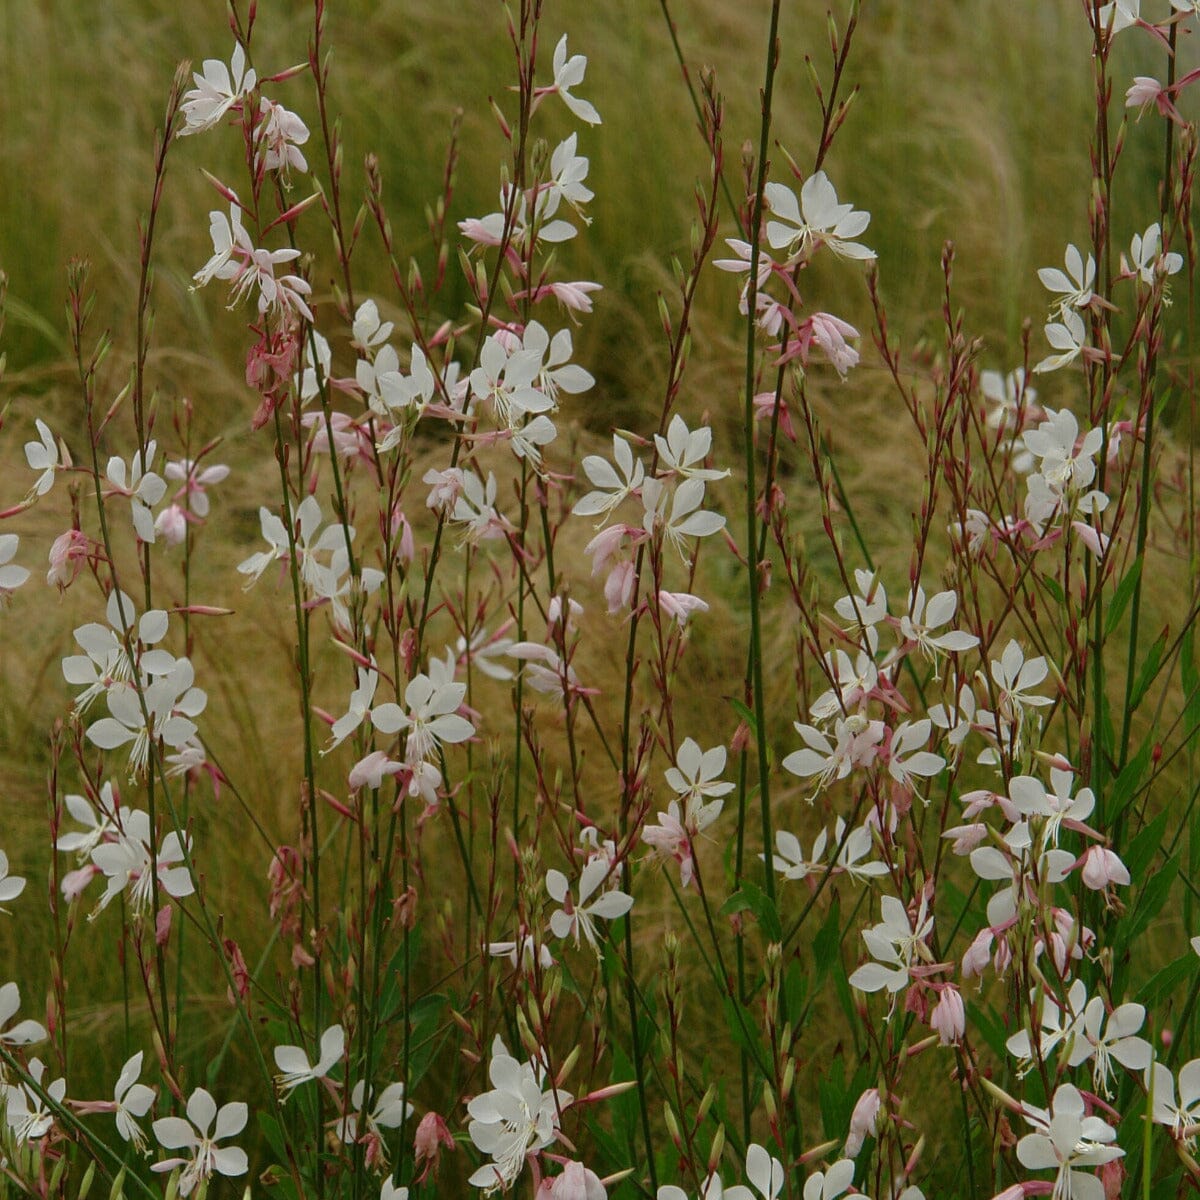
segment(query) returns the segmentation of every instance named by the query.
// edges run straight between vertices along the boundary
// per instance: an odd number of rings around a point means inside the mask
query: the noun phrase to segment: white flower
[[[116,492],[129,498],[131,502],[133,524],[140,541],[152,544],[156,540],[154,520],[151,510],[162,498],[166,490],[166,481],[150,469],[156,452],[156,441],[150,440],[146,445],[144,458],[141,450],[135,452],[127,478],[124,460],[115,456],[109,459],[106,470],[106,477]]]
[[[1065,253],[1066,273],[1055,268],[1040,268],[1037,274],[1045,289],[1059,296],[1051,310],[1051,314],[1064,312],[1069,308],[1081,309],[1091,302],[1096,274],[1096,264],[1093,256],[1089,253],[1085,264],[1080,251],[1071,243]]]
[[[298,147],[308,141],[310,133],[300,116],[262,96],[260,103],[260,123],[256,131],[263,170],[271,170],[307,172],[308,166],[304,156]]]
[[[1100,8],[1098,18],[1100,31],[1107,31],[1111,34],[1116,34],[1133,25],[1140,19],[1140,0],[1113,0]]]
[[[92,851],[92,862],[107,876],[108,886],[90,917],[95,917],[117,896],[128,890],[128,904],[134,915],[143,915],[152,901],[152,871],[156,876],[162,893],[177,899],[193,894],[195,889],[190,872],[184,863],[186,842],[173,830],[166,835],[157,856],[152,856],[152,833],[148,814],[142,810],[123,810],[120,827],[114,840],[103,842]]]
[[[71,832],[61,835],[56,842],[55,849],[61,852],[75,852],[79,861],[86,861],[95,847],[109,834],[115,834],[115,806],[111,781],[102,785],[97,801],[100,814],[98,819],[95,811],[83,796],[72,794],[65,795],[64,804],[71,817],[85,828],[86,832]]]
[[[377,687],[378,675],[373,666],[369,669],[356,668],[357,686],[351,694],[348,705],[348,711],[334,722],[331,731],[331,739],[321,754],[326,754],[339,744],[356,729],[371,715],[371,704]]]
[[[1046,338],[1052,348],[1059,352],[1040,361],[1034,368],[1035,373],[1044,373],[1059,369],[1075,360],[1082,352],[1087,340],[1087,333],[1083,320],[1075,310],[1067,308],[1060,313],[1061,321],[1048,323],[1044,328]]]
[[[61,1078],[47,1084],[43,1083],[45,1066],[37,1057],[29,1062],[29,1075],[40,1090],[36,1091],[23,1082],[5,1087],[4,1092],[7,1098],[5,1119],[18,1145],[39,1139],[49,1133],[54,1123],[54,1109],[42,1099],[43,1091],[55,1107],[62,1105],[66,1092],[66,1080]]]
[[[799,839],[787,830],[777,830],[775,836],[775,852],[771,859],[773,868],[788,880],[795,881],[802,880],[815,871],[825,869],[822,862],[827,840],[827,831],[823,829],[817,834],[810,857],[806,859]]]
[[[106,698],[110,716],[94,723],[87,731],[88,740],[102,749],[111,750],[131,742],[129,769],[131,777],[144,774],[148,766],[152,745],[160,740],[169,748],[178,749],[188,742],[198,729],[190,718],[199,715],[207,704],[207,695],[202,689],[193,687],[194,671],[188,658],[176,659],[170,671],[156,678],[142,690],[142,700],[133,686],[108,688]]]
[[[1150,1065],[1154,1054],[1150,1043],[1136,1034],[1145,1021],[1145,1008],[1140,1004],[1126,1003],[1107,1013],[1103,999],[1095,995],[1089,1000],[1075,1031],[1075,1037],[1067,1062],[1072,1068],[1093,1059],[1093,1085],[1099,1094],[1111,1099],[1110,1079],[1113,1059],[1130,1070],[1145,1071]]]
[[[1183,1142],[1185,1148],[1194,1154],[1197,1142],[1197,1132],[1200,1125],[1200,1059],[1193,1059],[1179,1070],[1177,1095],[1174,1076],[1168,1067],[1156,1061],[1146,1071],[1146,1086],[1153,1099],[1153,1121],[1168,1127],[1173,1137]]]
[[[913,776],[928,778],[935,776],[946,766],[946,760],[937,754],[921,749],[928,741],[931,731],[931,721],[926,718],[915,722],[905,722],[896,727],[891,740],[888,764],[889,774],[902,786],[909,788],[914,786]]]
[[[138,1051],[123,1066],[114,1088],[115,1122],[120,1136],[142,1153],[146,1153],[147,1143],[145,1135],[138,1123],[136,1118],[144,1117],[155,1100],[155,1091],[150,1087],[138,1081],[143,1063],[143,1052]]]
[[[818,171],[807,179],[802,186],[799,205],[791,189],[780,183],[768,182],[763,193],[770,211],[776,219],[766,221],[766,234],[769,245],[775,250],[786,249],[789,256],[805,252],[812,253],[820,245],[827,245],[837,256],[855,259],[873,259],[877,256],[872,250],[852,240],[865,231],[870,221],[870,213],[854,210],[851,204],[839,204],[836,192],[824,171]]]
[[[543,1090],[541,1071],[528,1062],[522,1063],[511,1057],[500,1043],[494,1050],[489,1067],[489,1077],[494,1089],[474,1097],[468,1104],[470,1138],[476,1147],[493,1160],[474,1171],[467,1183],[483,1189],[485,1194],[508,1189],[521,1173],[527,1156],[549,1146],[558,1136],[561,1111],[572,1102],[571,1093],[559,1089]]]
[[[407,712],[394,703],[387,703],[376,707],[371,714],[373,725],[386,736],[407,729],[406,762],[411,766],[429,759],[435,752],[440,743],[456,744],[465,741],[474,734],[474,725],[456,713],[465,698],[466,687],[464,683],[447,682],[436,686],[427,674],[417,674],[407,686],[404,697]]]
[[[387,1085],[375,1100],[373,1088],[370,1094],[372,1099],[368,1106],[365,1082],[360,1079],[354,1086],[351,1093],[351,1111],[335,1125],[335,1132],[341,1141],[348,1144],[360,1138],[358,1120],[361,1113],[366,1130],[360,1136],[364,1139],[381,1139],[380,1128],[398,1128],[414,1111],[412,1105],[405,1100],[405,1085],[398,1081]]]
[[[962,653],[980,644],[977,635],[952,629],[938,635],[933,632],[952,620],[958,606],[958,597],[954,591],[937,592],[927,603],[923,589],[917,584],[910,597],[910,612],[900,618],[900,633],[904,640],[918,648],[925,657],[936,662],[940,652]]]
[[[1124,1151],[1112,1144],[1116,1136],[1115,1130],[1097,1116],[1085,1116],[1085,1100],[1073,1085],[1064,1084],[1054,1093],[1049,1113],[1035,1109],[1026,1111],[1026,1118],[1039,1131],[1022,1137],[1017,1147],[1017,1156],[1022,1165],[1032,1170],[1056,1169],[1054,1196],[1063,1200],[1103,1200],[1105,1189],[1097,1177],[1080,1172],[1077,1168],[1101,1165],[1122,1156]]]
[[[705,481],[694,476],[682,480],[672,494],[659,479],[647,479],[641,487],[644,513],[643,527],[647,533],[662,532],[665,541],[674,546],[685,564],[690,562],[685,551],[684,538],[710,536],[725,527],[725,516],[698,509],[704,499]],[[670,501],[670,516],[667,515],[668,497]]]
[[[203,1088],[197,1088],[190,1097],[186,1107],[187,1119],[172,1117],[155,1120],[152,1126],[156,1139],[164,1149],[190,1151],[190,1157],[178,1157],[160,1161],[150,1168],[157,1172],[166,1172],[180,1166],[185,1167],[179,1179],[179,1195],[186,1197],[200,1184],[210,1179],[214,1172],[231,1177],[244,1175],[249,1167],[246,1152],[238,1147],[217,1147],[217,1141],[234,1136],[244,1130],[249,1110],[244,1102],[227,1103],[218,1109],[212,1096]],[[215,1125],[210,1137],[209,1127]]]
[[[586,863],[580,875],[577,899],[571,896],[569,881],[563,873],[554,869],[547,872],[546,887],[550,897],[563,906],[551,915],[550,929],[557,938],[572,937],[577,946],[581,932],[592,949],[599,953],[595,922],[597,918],[611,921],[624,916],[632,907],[634,898],[614,888],[603,891],[593,900],[592,896],[610,875],[610,864],[604,856],[595,856]]]
[[[44,1026],[31,1019],[25,1019],[8,1028],[8,1023],[17,1012],[21,1003],[17,983],[9,982],[0,987],[0,1045],[11,1047],[29,1045],[46,1039],[48,1035]]]
[[[927,911],[928,897],[923,893],[916,920],[911,924],[905,905],[895,897],[885,896],[881,897],[882,922],[862,931],[862,937],[875,960],[860,967],[848,978],[852,987],[865,992],[874,992],[884,989],[894,994],[908,985],[914,957],[930,958],[925,941],[933,930],[934,918]]]
[[[587,62],[586,56],[577,54],[567,58],[567,35],[564,34],[557,44],[554,52],[553,63],[554,80],[551,87],[561,98],[574,115],[588,124],[596,125],[601,123],[601,117],[592,104],[571,94],[569,89],[583,83]]]
[[[729,471],[706,468],[701,466],[711,450],[712,432],[707,425],[690,432],[682,418],[676,413],[669,424],[666,437],[656,434],[654,439],[662,468],[682,477],[690,477],[707,481],[723,478],[729,475]]]
[[[803,1200],[833,1200],[842,1195],[852,1183],[854,1172],[854,1163],[852,1159],[840,1159],[826,1172],[816,1172],[806,1180],[803,1192]]]
[[[276,1083],[281,1095],[286,1096],[296,1087],[309,1081],[324,1078],[341,1059],[345,1049],[345,1035],[343,1027],[338,1023],[326,1029],[320,1039],[320,1052],[316,1064],[310,1064],[304,1050],[298,1046],[290,1045],[275,1047],[273,1056],[280,1073],[276,1078]]]
[[[29,469],[41,472],[30,491],[30,499],[34,496],[43,496],[51,490],[60,461],[60,454],[57,440],[46,424],[39,417],[35,422],[40,441],[32,441],[25,443],[24,450]]]
[[[595,489],[582,497],[572,509],[572,515],[587,516],[603,514],[604,519],[596,526],[604,525],[613,510],[629,495],[642,485],[645,470],[640,459],[635,458],[628,442],[618,434],[613,434],[613,452],[617,470],[603,457],[596,455],[585,456],[582,462],[583,469]]]
[[[0,606],[6,601],[11,592],[22,585],[30,577],[30,571],[26,568],[11,562],[19,547],[19,536],[15,534],[0,534]]]
[[[775,1158],[760,1144],[752,1143],[747,1147],[746,1164],[746,1175],[752,1185],[765,1200],[776,1200],[782,1191],[785,1179],[784,1169],[781,1162]],[[739,1185],[725,1191],[723,1200],[755,1200],[749,1188]]]
[[[239,43],[234,49],[229,68],[222,61],[213,59],[203,61],[203,74],[195,73],[193,78],[197,86],[184,95],[179,108],[185,119],[185,126],[179,130],[178,136],[190,135],[214,127],[242,97],[252,91],[258,81],[254,69],[247,70],[244,49]]]
[[[712,807],[702,803],[704,797],[721,797],[733,790],[734,784],[719,780],[726,766],[727,753],[724,746],[717,746],[702,752],[695,740],[689,737],[679,746],[676,758],[676,765],[667,769],[665,773],[666,782],[681,799],[689,813],[695,809]],[[717,803],[716,812],[720,811],[721,804]],[[707,825],[711,821],[705,820],[702,824]]]
[[[1132,239],[1130,252],[1132,261],[1132,268],[1146,285],[1153,285],[1157,278],[1178,273],[1183,268],[1183,257],[1175,252],[1161,253],[1161,229],[1156,221],[1141,235],[1135,234]]]
[[[26,884],[26,879],[22,877],[9,875],[9,862],[7,854],[0,849],[0,905],[7,903],[17,898],[24,891]],[[0,912],[8,911],[0,907]]]

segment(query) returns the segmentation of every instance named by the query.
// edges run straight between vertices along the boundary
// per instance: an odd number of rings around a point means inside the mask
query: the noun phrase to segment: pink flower
[[[423,1182],[431,1172],[436,1176],[441,1150],[443,1146],[453,1151],[455,1147],[454,1139],[442,1117],[431,1110],[419,1122],[414,1139],[414,1155],[415,1165],[424,1167],[415,1182]]]
[[[951,985],[946,985],[941,989],[938,1001],[930,1017],[930,1026],[938,1034],[940,1043],[946,1045],[957,1043],[965,1031],[965,1011],[961,995],[957,989]]]
[[[707,603],[697,596],[687,593],[677,593],[664,590],[659,590],[658,597],[660,608],[671,617],[679,621],[681,625],[686,623],[690,615],[694,612],[707,612],[709,607]]]
[[[629,606],[636,578],[635,564],[631,561],[621,561],[614,566],[607,577],[604,589],[608,613],[613,614]]]
[[[589,1169],[579,1162],[569,1161],[564,1164],[562,1173],[557,1177],[544,1179],[538,1190],[538,1196],[547,1200],[605,1200],[607,1193],[599,1178]]]
[[[857,350],[847,344],[846,338],[860,336],[857,330],[846,322],[828,313],[817,312],[810,319],[811,338],[822,350],[841,377],[845,378],[847,371],[859,363],[859,355]]]
[[[177,504],[173,503],[159,513],[154,522],[156,534],[162,538],[166,544],[173,546],[182,544],[186,538],[187,530],[187,517],[183,509]]]
[[[47,583],[58,587],[61,594],[71,584],[78,575],[89,555],[90,544],[86,535],[80,529],[70,529],[58,536],[51,547],[49,554],[50,569],[47,573]]]
[[[867,1137],[876,1135],[878,1119],[882,1104],[878,1089],[871,1088],[864,1091],[857,1101],[851,1116],[845,1151],[846,1157],[853,1158],[860,1152]]]
[[[1081,876],[1086,886],[1094,890],[1102,890],[1112,884],[1126,886],[1130,884],[1131,878],[1129,871],[1115,852],[1101,846],[1091,846],[1081,858],[1082,867]]]

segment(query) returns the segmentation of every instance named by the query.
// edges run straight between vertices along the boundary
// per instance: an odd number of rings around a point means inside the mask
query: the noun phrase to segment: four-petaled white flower
[[[472,1174],[468,1181],[471,1186],[484,1189],[485,1195],[498,1190],[507,1190],[520,1175],[527,1157],[551,1144],[558,1136],[562,1110],[572,1102],[572,1094],[560,1089],[543,1090],[543,1072],[530,1062],[519,1063],[498,1043],[494,1048],[488,1071],[492,1089],[473,1098],[468,1104],[468,1113],[471,1118],[468,1131],[473,1144],[491,1159]]]
[[[54,435],[45,423],[39,418],[34,421],[40,440],[25,443],[24,450],[29,468],[40,473],[29,494],[29,498],[44,496],[51,490],[60,461],[59,445]]]
[[[1102,1165],[1124,1155],[1124,1151],[1112,1144],[1116,1136],[1115,1130],[1099,1117],[1085,1115],[1085,1099],[1072,1084],[1059,1086],[1052,1099],[1049,1113],[1039,1109],[1027,1109],[1025,1116],[1037,1131],[1022,1137],[1017,1146],[1017,1156],[1022,1165],[1032,1170],[1052,1169],[1056,1171],[1053,1195],[1060,1200],[1103,1200],[1107,1192],[1099,1179],[1078,1169]]]
[[[244,1102],[230,1102],[218,1108],[211,1094],[203,1088],[197,1088],[189,1098],[186,1108],[187,1119],[172,1117],[156,1119],[152,1126],[155,1137],[164,1150],[187,1150],[190,1155],[166,1159],[152,1165],[152,1171],[167,1172],[183,1166],[179,1181],[178,1193],[185,1198],[200,1184],[210,1179],[215,1172],[230,1177],[245,1175],[249,1166],[246,1151],[234,1146],[217,1147],[217,1142],[240,1133],[247,1123],[248,1107]]]
[[[928,911],[928,897],[923,892],[915,922],[910,922],[907,910],[900,900],[891,896],[881,897],[882,922],[862,931],[862,936],[875,961],[860,966],[849,978],[850,986],[865,992],[875,992],[884,989],[894,994],[908,985],[914,958],[930,958],[926,942],[933,928],[934,918]]]
[[[345,1049],[345,1035],[343,1027],[338,1023],[326,1029],[320,1038],[319,1055],[316,1064],[310,1064],[302,1047],[293,1045],[277,1046],[272,1054],[280,1073],[276,1077],[276,1084],[282,1096],[286,1097],[294,1088],[309,1081],[324,1078],[341,1059]]]
[[[194,73],[195,88],[186,92],[179,107],[185,119],[185,126],[179,130],[178,136],[186,136],[214,127],[246,95],[254,89],[257,79],[254,69],[246,69],[245,51],[240,43],[235,46],[229,67],[222,60],[210,59],[203,61],[203,73]]]
[[[1146,1071],[1146,1087],[1153,1100],[1152,1121],[1168,1127],[1173,1137],[1183,1143],[1185,1149],[1195,1153],[1200,1125],[1200,1059],[1193,1059],[1180,1069],[1178,1077],[1178,1092],[1176,1092],[1175,1077],[1167,1066],[1155,1060]]]
[[[19,536],[15,534],[0,534],[0,606],[4,603],[13,591],[27,581],[31,572],[26,568],[11,562],[19,547]]]
[[[571,895],[569,881],[563,873],[555,869],[548,870],[546,877],[546,888],[552,899],[564,906],[551,914],[550,929],[557,938],[572,937],[577,946],[581,933],[592,949],[599,953],[595,919],[600,918],[611,921],[624,916],[634,904],[632,897],[614,888],[603,891],[593,899],[594,895],[610,874],[610,865],[604,855],[589,858],[580,875],[577,898]]]
[[[1096,274],[1096,264],[1093,256],[1089,254],[1085,263],[1078,248],[1070,243],[1065,252],[1066,273],[1056,268],[1042,268],[1037,271],[1044,288],[1059,296],[1051,310],[1051,315],[1064,312],[1068,309],[1079,309],[1087,307],[1092,298]]]
[[[836,192],[824,171],[817,171],[804,182],[798,204],[794,192],[784,184],[769,181],[765,186],[764,197],[774,218],[766,221],[766,238],[773,250],[785,249],[788,255],[811,254],[820,245],[825,245],[838,256],[854,259],[875,259],[874,251],[852,240],[864,232],[870,221],[870,213],[854,210],[852,204],[839,204]]]
[[[464,683],[448,682],[437,685],[426,674],[417,674],[407,685],[404,696],[407,712],[391,701],[372,709],[371,718],[375,728],[387,736],[403,730],[407,731],[405,758],[410,767],[431,758],[441,743],[456,744],[465,741],[474,734],[474,725],[456,712],[465,698],[466,687]]]
[[[26,878],[9,875],[9,860],[7,854],[0,849],[0,906],[15,899],[24,891],[26,884]],[[7,910],[0,908],[0,912],[6,912]]]
[[[601,118],[595,107],[589,102],[571,94],[570,89],[582,83],[586,72],[587,60],[586,56],[578,54],[567,57],[567,35],[563,34],[556,46],[552,65],[554,80],[550,90],[556,92],[574,115],[588,124],[596,125],[601,123]]]
[[[23,1082],[5,1087],[3,1092],[6,1097],[5,1118],[17,1145],[41,1139],[53,1128],[55,1109],[62,1104],[66,1093],[66,1080],[60,1077],[46,1085],[44,1081],[45,1066],[39,1058],[33,1058],[29,1064],[29,1075],[37,1090]],[[43,1091],[50,1102],[43,1099]]]
[[[20,1005],[20,997],[17,983],[9,982],[0,987],[0,1045],[12,1047],[29,1045],[46,1039],[48,1035],[44,1026],[31,1019],[22,1020],[10,1027],[6,1028],[12,1017],[16,1015]]]
[[[138,1082],[143,1062],[143,1051],[137,1051],[123,1066],[114,1088],[113,1101],[116,1126],[121,1137],[141,1153],[147,1153],[147,1139],[137,1119],[145,1116],[155,1099],[155,1092],[151,1087]]]
[[[117,896],[128,890],[130,907],[134,915],[144,915],[153,897],[152,878],[157,874],[158,885],[163,893],[177,899],[193,894],[195,889],[191,874],[185,863],[185,846],[190,847],[174,829],[167,833],[156,857],[152,852],[152,833],[148,814],[142,810],[123,810],[116,837],[97,846],[92,852],[92,861],[107,877],[108,885],[91,916],[95,917]]]
[[[1087,340],[1087,333],[1083,320],[1074,309],[1068,308],[1060,312],[1060,321],[1048,323],[1044,328],[1046,338],[1052,348],[1059,353],[1043,358],[1034,368],[1035,373],[1044,373],[1060,369],[1075,360],[1082,352]]]

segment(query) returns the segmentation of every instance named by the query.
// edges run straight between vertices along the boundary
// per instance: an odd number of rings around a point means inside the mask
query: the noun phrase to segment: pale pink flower
[[[49,554],[50,569],[47,573],[47,583],[58,588],[61,593],[71,584],[78,575],[87,559],[90,552],[90,541],[80,529],[70,529],[59,535],[52,544]]]
[[[180,107],[186,124],[178,132],[178,136],[186,136],[212,128],[246,96],[255,88],[257,77],[254,68],[246,70],[246,56],[243,48],[239,43],[234,49],[229,67],[221,60],[210,59],[203,62],[203,73],[195,73],[193,77],[196,87],[184,94]]]
[[[1102,890],[1111,885],[1128,886],[1131,882],[1130,873],[1119,857],[1113,850],[1099,846],[1091,846],[1084,854],[1081,860],[1082,864],[1081,877],[1086,886],[1094,890]]]
[[[849,1130],[844,1152],[847,1157],[856,1158],[868,1136],[875,1136],[882,1104],[878,1088],[869,1088],[862,1093],[856,1103],[851,1116]]]
[[[965,1010],[960,992],[952,985],[945,985],[939,992],[938,1000],[929,1018],[930,1026],[938,1035],[940,1044],[945,1045],[957,1044],[965,1032]]]

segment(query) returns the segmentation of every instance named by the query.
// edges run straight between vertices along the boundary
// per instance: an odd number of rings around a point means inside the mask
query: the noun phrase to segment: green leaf
[[[1136,1002],[1152,1008],[1160,1003],[1181,983],[1194,977],[1196,959],[1194,954],[1189,951],[1174,962],[1156,972],[1137,993]]]
[[[980,1033],[991,1050],[1004,1062],[1007,1057],[1007,1034],[999,1021],[995,1020],[989,1012],[973,1002],[967,1001],[969,1028],[975,1029]]]
[[[1149,765],[1153,747],[1152,743],[1148,738],[1123,768],[1111,787],[1104,808],[1104,819],[1110,823],[1121,818],[1138,792]],[[1127,854],[1124,859],[1132,874],[1138,875]]]
[[[744,879],[741,889],[727,900],[720,910],[721,914],[727,916],[740,912],[749,910],[755,917],[767,938],[773,942],[781,942],[783,938],[782,926],[774,903],[760,887]]]
[[[1121,619],[1141,576],[1143,559],[1138,557],[1116,587],[1106,616],[1104,635],[1106,640],[1115,630]]]
[[[1164,632],[1152,645],[1139,672],[1130,697],[1130,711],[1136,710],[1156,677],[1161,665],[1167,639]]]
[[[828,915],[815,936],[813,942],[813,955],[816,965],[818,981],[823,980],[828,973],[831,966],[841,962],[840,951],[841,944],[840,927],[840,903],[835,900]]]
[[[1154,855],[1162,844],[1169,813],[1165,810],[1144,826],[1140,832],[1131,840],[1122,856],[1132,878],[1141,879]]]
[[[741,719],[745,721],[752,733],[757,734],[757,725],[754,713],[742,702],[735,698],[730,698],[730,704]]]
[[[1057,605],[1060,607],[1064,604],[1064,595],[1061,587],[1055,579],[1049,575],[1044,574],[1039,577],[1041,582]]]
[[[1126,948],[1144,931],[1164,907],[1172,885],[1178,872],[1178,857],[1173,857],[1165,863],[1163,867],[1151,874],[1139,895],[1138,902],[1124,931],[1124,939]]]

